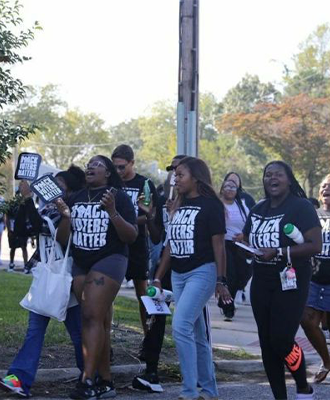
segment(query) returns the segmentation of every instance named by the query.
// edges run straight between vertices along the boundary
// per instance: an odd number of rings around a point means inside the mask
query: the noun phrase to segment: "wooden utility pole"
[[[199,59],[199,0],[180,0],[179,40],[179,67],[178,90],[177,121],[177,153],[193,156],[198,156],[198,121]]]

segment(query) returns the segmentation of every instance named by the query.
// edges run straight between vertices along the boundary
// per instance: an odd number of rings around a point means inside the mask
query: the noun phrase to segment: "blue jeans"
[[[29,321],[24,343],[11,365],[8,371],[8,375],[12,374],[16,375],[21,382],[24,391],[28,394],[33,383],[36,375],[45,335],[50,318],[29,311]],[[81,336],[81,309],[79,305],[68,309],[66,319],[64,323],[73,343],[75,351],[76,363],[78,368],[83,372],[83,360]]]
[[[215,290],[217,273],[215,263],[207,263],[191,271],[184,273],[177,273],[172,270],[172,284],[175,302],[175,311],[173,319],[172,329],[180,364],[181,373],[183,378],[183,386],[181,394],[186,397],[192,398],[196,398],[200,395],[197,390],[197,381],[202,388],[202,392],[211,397],[217,397],[218,393],[212,358],[212,350],[209,342],[207,339],[205,321],[203,315],[203,309],[211,297]]]

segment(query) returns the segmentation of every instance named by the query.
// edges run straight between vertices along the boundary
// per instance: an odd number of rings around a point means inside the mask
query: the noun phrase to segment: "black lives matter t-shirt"
[[[290,223],[296,226],[303,234],[312,228],[321,226],[315,210],[311,203],[307,199],[299,198],[290,193],[285,200],[276,208],[270,208],[270,198],[262,201],[252,208],[245,225],[243,232],[249,239],[249,244],[255,248],[275,248],[291,246],[295,246],[297,244],[283,233],[283,229],[286,224]],[[268,262],[262,261],[256,257],[255,260],[255,269],[259,266],[270,266],[272,265],[281,269],[286,265],[286,258],[279,259],[276,257]],[[310,259],[305,257],[293,260],[293,266],[297,265],[307,265]]]
[[[225,224],[224,208],[222,203],[218,199],[199,196],[191,199],[185,199],[182,205],[174,214],[168,225],[167,232],[167,243],[170,249],[171,263],[171,267],[175,272],[182,273],[190,271],[206,263],[214,262],[215,260],[212,244],[212,236],[226,233]]]
[[[107,186],[99,189],[83,189],[72,195],[68,202],[71,212],[72,246],[72,254],[75,262],[78,266],[88,269],[98,261],[112,254],[120,254],[128,256],[128,246],[120,240],[116,230],[111,221],[109,214],[105,211],[100,209],[100,200],[108,188]],[[118,190],[115,196],[116,209],[123,219],[132,224],[136,224],[136,217],[133,205],[129,197],[123,191]]]
[[[129,246],[129,258],[130,262],[134,260],[134,263],[145,264],[147,261],[148,256],[146,240],[146,229],[145,225],[138,225],[139,234],[135,242]],[[144,187],[145,182],[147,178],[137,173],[134,178],[130,180],[125,182],[123,189],[130,198],[133,204],[137,218],[138,217],[146,214],[138,207],[138,198],[142,195]],[[157,192],[155,186],[150,179],[148,182],[153,199],[155,205],[157,201]]]
[[[312,281],[319,284],[323,284],[330,285],[330,212],[318,208],[317,213],[321,224],[322,230],[322,252],[314,257],[315,261],[313,266],[313,270]]]

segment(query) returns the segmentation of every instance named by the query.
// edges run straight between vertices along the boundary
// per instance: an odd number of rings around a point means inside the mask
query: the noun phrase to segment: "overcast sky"
[[[44,31],[38,31],[35,39],[25,52],[34,58],[15,71],[23,80],[25,84],[40,85],[51,83],[60,85],[62,98],[72,107],[78,107],[85,112],[96,112],[111,125],[143,114],[156,101],[169,99],[176,102],[178,67],[178,32],[179,0],[22,0],[24,7],[23,16],[27,25],[38,19]],[[219,100],[247,73],[259,75],[262,81],[280,82],[284,63],[289,64],[293,54],[298,51],[298,46],[319,25],[329,21],[330,15],[330,0],[200,0],[200,92],[211,91]]]

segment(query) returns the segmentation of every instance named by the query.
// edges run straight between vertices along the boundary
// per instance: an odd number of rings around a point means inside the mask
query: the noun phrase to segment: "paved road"
[[[264,383],[240,382],[227,383],[219,385],[219,399],[224,400],[274,400],[268,384]],[[167,384],[163,386],[164,392],[160,394],[151,394],[127,389],[123,390],[118,390],[118,400],[176,400],[179,394],[179,385]],[[330,396],[330,383],[320,385],[315,388],[315,400],[329,400]],[[288,385],[288,400],[295,400],[295,391],[294,386],[292,383]],[[0,394],[0,399],[2,400],[13,399],[13,397]],[[46,399],[46,397],[32,397],[36,400]],[[63,398],[51,398],[47,396],[47,399],[58,400],[63,400]]]

